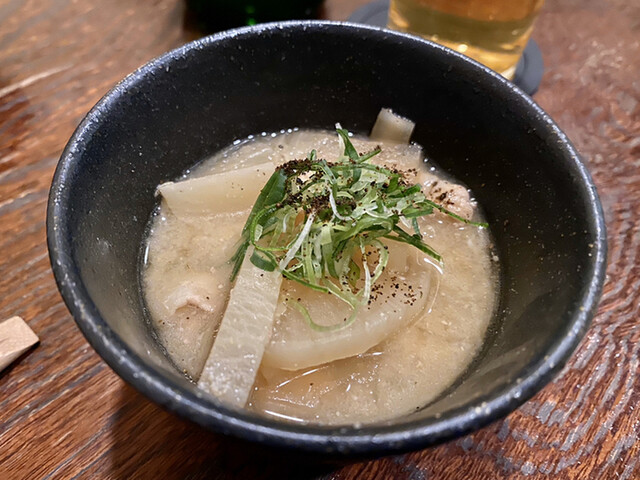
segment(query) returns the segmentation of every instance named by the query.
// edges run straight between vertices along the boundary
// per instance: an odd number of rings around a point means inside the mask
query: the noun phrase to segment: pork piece
[[[464,186],[441,179],[430,173],[426,172],[419,172],[419,180],[423,187],[423,192],[427,198],[465,219],[470,220],[474,215],[476,204],[470,197],[469,192]]]
[[[189,271],[184,272],[163,270],[164,283],[156,285],[153,290],[148,290],[146,303],[152,316],[156,321],[154,325],[155,332],[177,367],[193,379],[197,379],[204,365],[212,344],[225,308],[229,286],[230,267],[225,265],[218,269],[213,269],[209,272]]]

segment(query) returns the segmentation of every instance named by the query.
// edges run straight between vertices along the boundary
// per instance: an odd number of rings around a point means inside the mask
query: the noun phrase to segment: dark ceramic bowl
[[[267,24],[223,33],[182,46],[147,64],[116,85],[86,116],[68,143],[55,174],[49,200],[47,226],[51,263],[63,298],[87,340],[120,376],[156,403],[209,429],[272,446],[343,455],[378,455],[422,448],[473,431],[509,413],[543,387],[564,364],[586,331],[597,304],[605,270],[606,245],[603,216],[594,185],[572,145],[552,120],[525,94],[498,75],[452,51],[414,37],[363,26],[323,22]],[[465,375],[444,396],[414,414],[378,425],[333,427],[289,424],[228,408],[200,391],[172,366],[152,337],[143,312],[138,279],[140,249],[148,219],[156,203],[153,192],[159,183],[176,177],[187,168],[237,139],[255,133],[297,126],[331,128],[337,120],[354,131],[368,132],[380,107],[389,107],[418,123],[413,138],[424,146],[426,155],[470,187],[485,210],[502,260],[500,306],[484,348]]]

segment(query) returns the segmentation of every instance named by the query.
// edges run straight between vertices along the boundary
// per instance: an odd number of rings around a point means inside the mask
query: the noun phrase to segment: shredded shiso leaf
[[[464,223],[486,228],[486,224],[466,220],[425,197],[419,185],[408,183],[401,171],[369,163],[370,159],[381,152],[379,147],[367,153],[359,154],[350,140],[348,132],[337,125],[337,133],[344,153],[334,162],[319,158],[313,149],[305,159],[290,161],[278,167],[266,183],[255,203],[243,229],[240,244],[231,261],[233,265],[232,282],[236,276],[250,245],[255,248],[250,260],[254,265],[266,271],[280,270],[284,277],[317,291],[335,295],[352,308],[352,313],[346,322],[329,326],[320,325],[313,321],[305,307],[298,301],[291,299],[292,306],[298,309],[312,329],[327,331],[345,328],[353,322],[360,307],[369,303],[372,287],[383,272],[389,257],[388,248],[382,240],[401,242],[411,245],[428,255],[439,268],[443,267],[443,258],[423,241],[417,219],[438,210]],[[405,231],[401,225],[411,226],[412,233]],[[376,265],[370,265],[367,259],[376,258]]]

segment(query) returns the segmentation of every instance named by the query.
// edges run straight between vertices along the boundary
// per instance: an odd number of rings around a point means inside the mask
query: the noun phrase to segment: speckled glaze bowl
[[[54,274],[66,304],[91,345],[119,375],[152,400],[183,417],[212,430],[272,446],[340,456],[374,456],[421,448],[471,432],[509,413],[543,387],[564,364],[588,328],[601,291],[605,267],[606,245],[603,215],[593,183],[570,142],[549,117],[526,95],[497,74],[447,49],[410,36],[364,26],[325,22],[293,22],[261,25],[222,33],[185,45],[145,65],[114,87],[86,116],[64,149],[51,189],[47,220],[48,241]],[[472,188],[485,210],[502,260],[500,306],[484,347],[466,373],[441,398],[410,415],[377,425],[330,427],[284,423],[226,407],[199,390],[171,366],[156,343],[143,314],[139,283],[139,255],[146,224],[155,205],[155,187],[240,137],[294,126],[331,128],[337,120],[354,131],[368,132],[380,107],[389,107],[418,123],[413,138],[424,146],[426,155]]]

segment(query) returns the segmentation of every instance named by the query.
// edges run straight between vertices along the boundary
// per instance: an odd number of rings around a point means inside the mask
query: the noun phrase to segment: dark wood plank
[[[598,315],[577,353],[555,381],[509,417],[469,436],[435,448],[396,457],[342,466],[293,465],[288,458],[206,432],[163,411],[126,385],[93,352],[75,326],[57,292],[48,261],[45,238],[45,208],[49,184],[60,152],[82,116],[113,84],[142,63],[198,35],[185,24],[183,0],[112,1],[84,0],[0,0],[0,252],[0,319],[20,314],[41,338],[42,344],[0,375],[0,479],[45,478],[311,478],[338,479],[387,478],[410,479],[597,478],[640,479],[640,327],[638,323],[640,299],[640,233],[637,219],[640,184],[640,41],[638,35],[639,3],[622,0],[549,0],[533,32],[543,52],[547,69],[536,100],[555,118],[581,152],[600,190],[606,215],[610,245],[608,279]],[[344,19],[367,0],[327,0],[324,13],[327,18]]]

